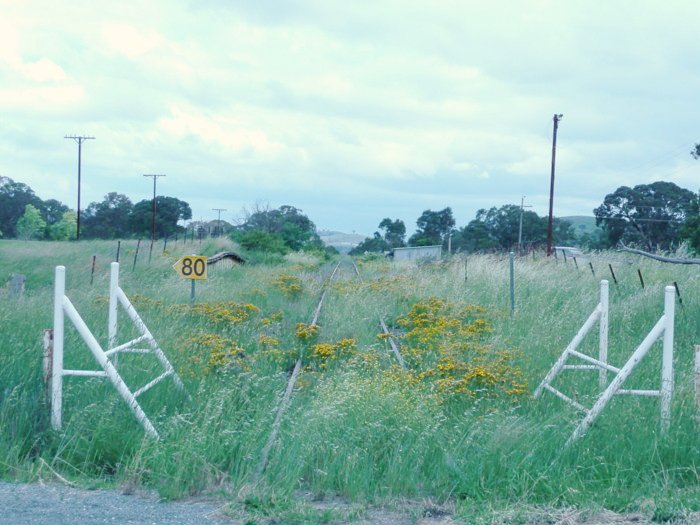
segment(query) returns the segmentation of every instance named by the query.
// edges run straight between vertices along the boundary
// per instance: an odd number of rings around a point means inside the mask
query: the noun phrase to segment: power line
[[[167,176],[164,174],[143,174],[144,177],[153,177],[153,192],[152,215],[152,225],[151,244],[155,243],[156,235],[156,184],[157,178]]]
[[[221,234],[221,218],[220,220],[221,212],[223,211],[227,211],[227,209],[218,208],[214,208],[211,210],[219,212],[218,213],[217,225],[218,227],[218,236],[222,235]]]
[[[548,225],[547,248],[547,255],[551,257],[552,251],[553,223],[553,204],[554,190],[555,170],[556,148],[556,144],[558,125],[564,114],[554,114],[553,119],[553,130],[552,149],[551,172],[550,186],[549,207]]]
[[[81,200],[81,157],[82,143],[87,140],[92,140],[96,138],[92,136],[82,136],[72,135],[70,136],[66,135],[63,139],[71,139],[75,141],[78,145],[78,186],[77,209],[76,232],[76,240],[80,240],[80,222]]]

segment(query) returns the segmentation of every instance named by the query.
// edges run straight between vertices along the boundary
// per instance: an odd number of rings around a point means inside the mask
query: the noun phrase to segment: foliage
[[[315,225],[301,210],[292,206],[284,205],[277,209],[270,209],[258,207],[247,216],[243,224],[237,226],[232,234],[232,238],[242,243],[239,239],[255,239],[269,242],[268,246],[263,242],[259,242],[257,247],[253,247],[251,242],[251,249],[260,249],[264,251],[279,252],[281,247],[278,238],[287,249],[293,251],[313,249],[322,249],[323,245],[316,231]],[[260,232],[248,237],[245,235],[253,232]]]
[[[597,225],[602,226],[612,247],[620,242],[640,244],[650,251],[657,249],[667,250],[674,243],[678,243],[681,225],[692,212],[696,197],[694,193],[671,182],[660,181],[649,184],[643,184],[632,187],[621,186],[613,193],[606,195],[603,204],[594,210]]]
[[[41,209],[42,205],[41,199],[35,195],[34,191],[30,187],[25,184],[17,182],[8,177],[0,176],[0,227],[6,237],[17,237],[17,232],[16,227],[18,221],[26,211],[26,206],[31,205],[36,209]]]
[[[505,205],[499,208],[481,209],[477,211],[476,217],[456,233],[453,240],[453,247],[469,252],[496,250],[511,250],[516,246],[519,238],[521,209],[515,205]],[[522,211],[522,241],[524,245],[539,245],[547,241],[548,217],[539,217],[534,211]],[[567,245],[576,242],[576,237],[573,228],[569,222],[558,218],[554,218],[553,227],[553,239],[555,243]]]
[[[30,204],[25,205],[25,211],[21,218],[17,220],[16,229],[17,235],[20,239],[27,240],[34,238],[42,238],[46,224],[37,208]]]
[[[68,294],[99,341],[106,341],[107,285],[116,242],[61,243],[6,240],[0,243],[0,276],[25,268],[28,292],[20,301],[0,300],[0,477],[11,480],[49,480],[59,475],[80,486],[102,485],[157,490],[164,499],[214,494],[258,509],[260,523],[279,515],[279,502],[307,496],[322,506],[344,501],[358,512],[349,521],[365,519],[367,500],[416,509],[413,518],[421,520],[429,500],[457,506],[455,520],[475,524],[470,509],[509,507],[509,517],[483,523],[524,521],[515,508],[558,509],[562,521],[593,506],[680,521],[698,509],[697,467],[700,463],[693,393],[693,347],[698,342],[699,286],[696,268],[632,257],[633,266],[612,253],[590,258],[597,273],[542,257],[517,258],[516,289],[519,304],[511,317],[508,308],[508,259],[498,255],[455,258],[436,265],[402,266],[380,259],[359,263],[362,281],[343,263],[326,295],[318,326],[304,325],[318,300],[318,288],[331,271],[331,264],[316,268],[286,259],[283,268],[256,264],[213,272],[197,289],[197,304],[189,305],[189,287],[172,272],[173,261],[192,250],[192,243],[168,243],[169,255],[154,249],[152,264],[130,267],[136,240],[120,243],[125,263],[119,283],[185,383],[191,402],[166,379],[138,398],[162,437],[151,441],[108,381],[76,377],[64,383],[64,427],[58,432],[50,428],[41,371],[41,330],[51,325],[54,266],[67,266]],[[667,436],[659,434],[658,400],[623,396],[609,406],[582,441],[566,449],[564,444],[582,415],[549,394],[536,400],[518,391],[520,383],[531,393],[598,302],[599,278],[610,261],[620,282],[611,291],[610,364],[621,366],[662,313],[663,286],[676,280],[684,297],[675,330],[675,377],[672,428]],[[257,482],[256,469],[295,359],[303,356],[303,365],[267,467]],[[554,386],[589,407],[599,393],[598,374],[572,371],[562,375]],[[139,388],[162,372],[150,355],[124,354],[118,365],[129,387]],[[95,369],[94,359],[73,329],[66,329],[66,365],[78,369]],[[651,352],[635,371],[629,388],[657,388],[660,362],[659,352]],[[379,313],[385,318],[408,367],[399,368],[387,342],[377,338]],[[303,292],[292,300],[274,282],[279,274],[299,279]],[[120,313],[118,344],[138,335]],[[596,356],[599,338],[593,333],[580,344],[579,351]],[[498,379],[507,368],[523,373],[512,386]],[[90,285],[90,258],[98,254],[94,285]],[[309,523],[308,519],[279,519],[280,523]],[[642,271],[647,288],[641,288],[636,269]],[[551,514],[527,522],[551,522]]]
[[[384,218],[379,224],[378,228],[384,232],[382,236],[378,231],[373,234],[373,237],[367,237],[349,252],[350,255],[362,255],[366,253],[379,253],[389,251],[397,247],[401,247],[405,246],[405,240],[406,228],[404,223],[401,219],[392,220],[389,218]]]
[[[349,255],[353,256],[368,253],[379,253],[387,251],[391,248],[390,244],[377,232],[375,232],[373,237],[369,238],[366,238],[356,246],[349,251]]]
[[[54,199],[48,199],[41,202],[41,206],[39,207],[42,217],[46,223],[46,228],[45,237],[51,238],[50,228],[57,225],[64,219],[66,213],[70,211],[69,207]]]
[[[71,240],[75,239],[77,234],[77,213],[71,210],[64,212],[60,221],[47,227],[47,237],[52,240],[60,241]]]
[[[104,196],[103,202],[91,202],[83,214],[84,218],[81,225],[81,235],[87,238],[100,238],[105,239],[130,237],[132,233],[131,224],[134,207],[130,199],[125,195],[113,191]]]
[[[157,238],[168,237],[185,229],[178,225],[178,221],[189,220],[192,216],[190,205],[186,202],[174,197],[160,196],[156,196],[156,212],[155,217]],[[131,227],[131,231],[140,236],[150,236],[152,229],[153,205],[153,200],[149,199],[140,201],[134,205],[130,220]]]
[[[425,210],[417,220],[416,222],[418,229],[416,233],[409,238],[408,244],[411,246],[426,246],[443,244],[452,231],[456,223],[450,207],[446,207],[445,209],[438,211]]]
[[[235,231],[231,234],[231,238],[241,245],[245,249],[251,251],[257,251],[269,253],[286,254],[289,250],[284,241],[279,235],[260,230],[253,230],[249,231]]]
[[[392,248],[401,247],[405,246],[406,226],[402,220],[398,219],[392,221],[390,218],[384,218],[379,224],[379,229],[384,231],[383,237],[387,244]]]
[[[415,373],[416,381],[430,381],[442,396],[465,395],[473,398],[513,396],[517,398],[526,392],[523,371],[514,364],[515,352],[494,348],[483,341],[485,335],[494,330],[485,318],[486,311],[483,307],[462,304],[458,305],[433,297],[414,304],[407,314],[397,319],[397,325],[405,330],[403,350],[407,361]]]

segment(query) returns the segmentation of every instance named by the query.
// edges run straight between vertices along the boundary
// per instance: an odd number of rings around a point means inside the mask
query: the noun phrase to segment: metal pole
[[[93,255],[92,260],[91,275],[90,284],[92,287],[94,280],[94,275],[96,263],[96,255]]]
[[[563,116],[562,114],[555,114],[553,117],[553,132],[552,149],[551,172],[549,206],[548,226],[547,249],[547,255],[551,256],[552,252],[553,224],[553,205],[554,191],[555,169],[556,145],[558,125],[559,122]]]
[[[511,305],[510,312],[511,316],[514,314],[515,306],[514,278],[514,252],[509,252],[510,280],[510,307]]]
[[[191,279],[191,288],[190,301],[192,305],[195,303],[195,280],[193,279]]]
[[[529,208],[533,206],[527,205],[529,206],[524,206],[524,200],[525,196],[521,197],[520,213],[519,224],[518,247],[518,254],[522,256],[522,236],[523,220],[524,208],[527,207]]]

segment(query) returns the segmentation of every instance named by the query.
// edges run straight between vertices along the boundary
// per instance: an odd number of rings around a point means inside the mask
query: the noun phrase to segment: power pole
[[[76,235],[76,240],[80,240],[80,222],[81,200],[81,155],[82,143],[86,140],[91,140],[96,138],[92,136],[78,136],[72,135],[70,136],[64,136],[64,139],[71,139],[75,141],[78,145],[78,187],[77,210],[77,219],[76,224],[77,228]]]
[[[558,125],[564,114],[555,114],[553,117],[553,132],[552,151],[551,174],[550,186],[549,209],[548,226],[547,249],[547,256],[551,256],[552,252],[553,224],[553,203],[554,191],[555,169],[556,145]]]
[[[521,199],[520,211],[519,226],[518,247],[518,251],[519,255],[522,255],[522,236],[523,218],[524,208],[531,208],[532,205],[524,206],[524,200],[525,196],[522,196]]]
[[[152,224],[151,245],[155,242],[156,238],[156,184],[157,178],[167,176],[163,174],[144,174],[144,177],[153,177],[153,192],[152,215]]]
[[[217,236],[221,236],[221,221],[220,216],[222,211],[227,211],[227,209],[215,208],[211,210],[219,212],[218,213],[217,225],[218,227],[218,232]]]

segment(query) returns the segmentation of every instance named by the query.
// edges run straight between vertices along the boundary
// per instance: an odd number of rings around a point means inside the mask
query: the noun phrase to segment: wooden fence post
[[[50,405],[51,393],[52,374],[53,354],[53,329],[45,329],[43,336],[43,374],[44,394],[45,402]]]

